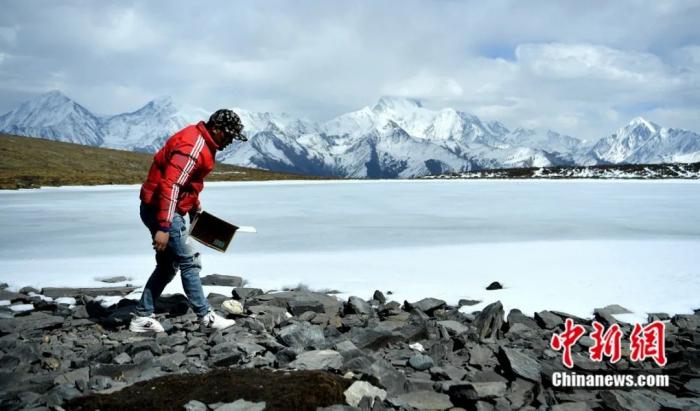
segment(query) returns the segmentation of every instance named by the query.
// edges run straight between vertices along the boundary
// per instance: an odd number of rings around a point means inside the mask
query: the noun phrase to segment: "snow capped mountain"
[[[187,125],[208,118],[209,113],[197,108],[178,105],[170,97],[166,96],[152,100],[141,108],[133,112],[116,115],[104,119],[102,130],[104,137],[103,147],[135,151],[153,152],[163,145],[164,141],[173,134]]]
[[[233,144],[217,156],[219,161],[243,166],[314,175],[383,178],[401,178],[504,167],[539,167],[617,163],[700,162],[700,135],[690,131],[664,128],[642,118],[637,118],[613,134],[591,145],[582,140],[549,130],[544,131],[518,128],[511,130],[498,121],[483,122],[476,116],[450,108],[436,110],[426,109],[419,100],[397,97],[381,97],[376,104],[337,117],[321,124],[280,113],[256,112],[238,108],[233,109],[241,117],[249,143]],[[170,97],[157,98],[135,111],[106,117],[98,117],[59,92],[55,91],[41,95],[0,117],[0,130],[10,133],[126,150],[155,152],[169,136],[189,124],[208,118],[210,112],[173,101]]]
[[[102,145],[103,139],[100,119],[82,106],[67,97],[58,91],[50,91],[22,104],[14,110],[0,117],[0,130],[12,134],[39,137],[54,140],[94,146]]]
[[[605,163],[653,163],[676,162],[693,162],[700,161],[700,135],[687,130],[664,128],[641,117],[637,117],[613,134],[600,140],[591,148],[589,153],[594,161]]]

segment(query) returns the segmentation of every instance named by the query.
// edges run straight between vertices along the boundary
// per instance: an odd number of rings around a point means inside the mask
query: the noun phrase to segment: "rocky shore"
[[[0,410],[42,409],[95,410],[147,409],[152,410],[460,410],[700,410],[700,309],[693,315],[651,314],[649,320],[665,320],[667,366],[659,367],[653,361],[631,362],[627,354],[617,363],[591,361],[587,352],[593,340],[583,336],[573,348],[574,368],[568,371],[562,364],[562,354],[548,348],[552,335],[563,331],[565,318],[572,318],[590,333],[592,321],[555,311],[543,311],[530,318],[515,309],[506,314],[500,302],[494,302],[478,312],[470,312],[467,300],[459,308],[435,298],[399,303],[378,290],[369,298],[352,297],[342,301],[330,294],[301,290],[270,292],[244,286],[238,277],[217,276],[216,281],[234,285],[232,295],[209,294],[208,299],[219,310],[225,300],[238,300],[245,309],[241,315],[228,314],[237,324],[225,331],[203,332],[183,295],[163,296],[156,304],[157,313],[167,332],[153,335],[133,334],[127,329],[136,300],[124,299],[107,308],[100,304],[96,295],[126,295],[132,288],[111,287],[104,289],[22,289],[15,293],[0,283],[0,299],[11,303],[0,308]],[[562,371],[580,374],[669,375],[670,386],[662,388],[603,389],[554,387],[553,374]],[[633,326],[615,320],[615,306],[595,311],[595,319],[607,326],[618,322],[625,336],[629,336]]]

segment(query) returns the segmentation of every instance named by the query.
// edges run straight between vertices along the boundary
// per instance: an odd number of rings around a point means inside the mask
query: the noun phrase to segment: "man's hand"
[[[169,233],[167,232],[161,231],[157,231],[154,238],[153,243],[154,248],[157,252],[161,252],[165,250],[168,244],[169,238]]]

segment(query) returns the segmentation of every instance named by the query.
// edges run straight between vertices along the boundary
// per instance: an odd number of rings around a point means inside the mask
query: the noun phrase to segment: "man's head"
[[[223,150],[227,146],[234,140],[247,141],[247,139],[242,133],[244,127],[238,115],[231,110],[227,109],[220,109],[213,113],[206,124],[207,129],[209,130],[213,138],[219,146],[219,150]]]

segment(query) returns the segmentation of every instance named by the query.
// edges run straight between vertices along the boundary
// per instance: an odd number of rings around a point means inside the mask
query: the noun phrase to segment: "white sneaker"
[[[129,327],[130,331],[138,333],[153,332],[164,332],[164,329],[160,322],[156,320],[154,316],[148,317],[136,317],[131,320]]]
[[[227,319],[222,317],[217,314],[212,310],[207,313],[201,320],[201,325],[206,328],[212,329],[221,330],[231,327],[235,324],[235,320]]]

